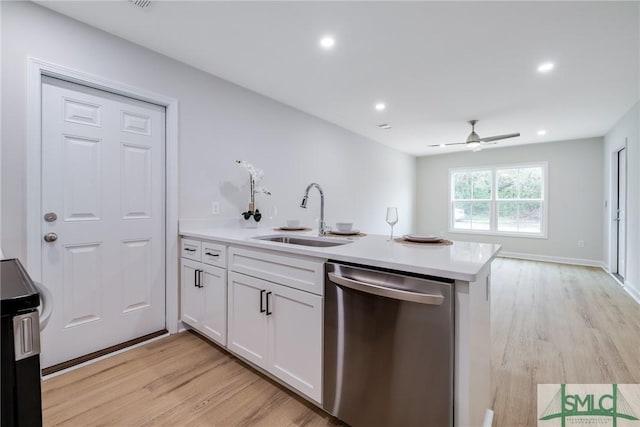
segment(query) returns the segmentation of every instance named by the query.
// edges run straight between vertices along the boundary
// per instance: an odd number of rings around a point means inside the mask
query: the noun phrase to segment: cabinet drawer
[[[181,256],[185,258],[191,259],[197,261],[201,261],[201,243],[199,240],[195,240],[183,238],[181,241]]]
[[[233,247],[229,247],[228,251],[229,255],[228,265],[230,270],[266,280],[282,284],[319,295],[323,295],[324,261],[310,258],[288,255],[281,255],[269,252]]]
[[[202,261],[206,264],[212,265],[223,268],[226,268],[226,247],[222,245],[205,241],[203,241],[201,245],[202,249]]]

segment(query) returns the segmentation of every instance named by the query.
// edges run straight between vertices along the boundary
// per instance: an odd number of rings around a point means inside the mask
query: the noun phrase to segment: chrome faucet
[[[317,188],[320,194],[321,200],[320,211],[319,234],[319,236],[325,236],[324,207],[324,194],[322,189],[319,184],[315,183],[310,183],[306,189],[304,196],[300,205],[301,208],[307,208],[307,203],[309,191],[313,187]]]

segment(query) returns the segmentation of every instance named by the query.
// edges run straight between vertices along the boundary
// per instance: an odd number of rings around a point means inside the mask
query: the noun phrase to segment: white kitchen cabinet
[[[228,348],[316,401],[321,403],[322,365],[322,323],[323,297],[236,272],[229,272],[229,299]]]
[[[227,328],[227,270],[184,258],[181,261],[182,291],[182,311],[181,320],[218,343],[226,346]]]
[[[197,261],[201,261],[201,242],[198,240],[182,238],[181,241],[181,257]]]
[[[273,285],[272,290],[273,294],[269,299],[269,310],[272,314],[268,318],[270,339],[269,354],[269,365],[268,370],[274,375],[310,397],[316,401],[321,403],[322,365],[322,336],[323,298],[316,295],[279,285]]]
[[[267,369],[268,345],[268,334],[266,314],[266,289],[272,285],[265,281],[229,271],[228,286],[228,348],[234,352],[262,368]]]

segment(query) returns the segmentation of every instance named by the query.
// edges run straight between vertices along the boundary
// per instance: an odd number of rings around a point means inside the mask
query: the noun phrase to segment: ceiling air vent
[[[129,0],[129,2],[138,7],[142,9],[144,9],[148,7],[150,5],[151,1],[152,0]]]

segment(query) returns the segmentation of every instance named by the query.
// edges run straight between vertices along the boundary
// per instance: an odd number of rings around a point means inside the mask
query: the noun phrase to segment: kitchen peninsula
[[[183,220],[180,224],[182,287],[181,321],[246,360],[263,372],[317,405],[323,408],[322,389],[322,334],[325,262],[337,262],[389,272],[429,278],[447,279],[453,286],[453,356],[453,417],[455,426],[478,426],[484,424],[486,415],[490,418],[490,299],[491,263],[500,250],[500,245],[454,241],[451,245],[419,245],[390,241],[388,236],[372,235],[361,237],[317,237],[317,232],[279,232],[269,228],[245,229],[237,227],[216,228]],[[294,339],[281,338],[277,331],[264,324],[264,333],[275,341],[254,346],[249,337],[256,329],[255,325],[243,325],[248,315],[241,300],[249,288],[254,289],[261,305],[257,315],[267,316],[280,294],[282,301],[303,301],[305,317],[292,322],[305,332]],[[218,300],[228,301],[228,307],[216,306],[217,314],[209,313],[210,309],[203,306],[193,310],[199,304],[207,304],[208,298],[196,293],[206,288],[213,289],[216,282],[219,290]],[[301,244],[279,242],[275,240],[287,241],[286,237],[300,238]],[[291,306],[289,313],[304,313],[299,308]],[[314,242],[336,245],[327,247],[317,246]],[[216,298],[211,296],[212,307]]]

